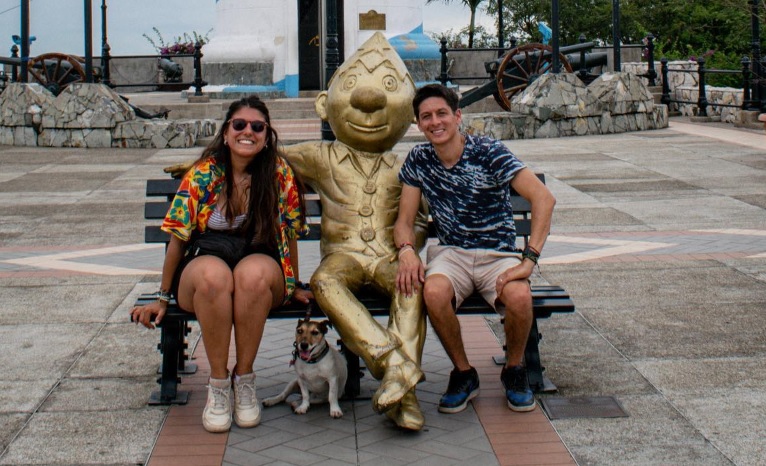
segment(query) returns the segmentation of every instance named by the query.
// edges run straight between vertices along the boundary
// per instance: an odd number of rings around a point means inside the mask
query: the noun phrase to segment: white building
[[[299,91],[322,89],[324,81],[325,19],[325,0],[216,0],[215,34],[203,48],[204,78],[212,85],[222,86],[224,90],[273,91],[292,97],[298,96]],[[416,81],[429,81],[437,79],[440,59],[438,44],[423,34],[423,2],[408,0],[335,0],[338,8],[338,30],[340,61],[349,56],[377,30],[384,34],[407,64]]]

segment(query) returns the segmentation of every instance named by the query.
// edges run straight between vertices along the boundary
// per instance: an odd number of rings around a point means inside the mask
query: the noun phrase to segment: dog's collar
[[[329,345],[325,340],[323,349],[317,354],[311,357],[310,359],[306,360],[300,359],[308,364],[314,364],[321,360],[325,356],[326,356],[330,349]],[[299,358],[299,352],[297,348],[297,342],[295,345],[295,349],[292,354],[293,358],[290,363],[292,366]]]

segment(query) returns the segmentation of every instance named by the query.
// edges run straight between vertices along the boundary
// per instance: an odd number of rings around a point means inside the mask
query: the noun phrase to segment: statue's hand
[[[410,248],[401,252],[399,259],[399,264],[396,283],[397,289],[400,293],[404,293],[408,297],[417,292],[422,283],[425,281],[425,268],[417,252],[414,249]]]

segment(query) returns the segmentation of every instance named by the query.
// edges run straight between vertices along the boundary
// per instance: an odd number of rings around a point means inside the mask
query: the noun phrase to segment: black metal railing
[[[111,75],[111,61],[114,59],[163,59],[189,57],[193,57],[194,76],[193,80],[188,82],[172,82],[177,86],[187,86],[195,88],[194,96],[202,96],[202,87],[208,84],[203,80],[202,67],[202,59],[203,55],[201,51],[202,44],[198,42],[194,44],[194,53],[184,54],[175,54],[171,56],[157,55],[127,55],[113,56],[109,53],[111,48],[106,43],[102,48],[102,55],[92,58],[101,60],[100,82],[111,87],[157,87],[161,86],[157,82],[137,83],[124,83],[116,84],[112,82]],[[11,66],[11,75],[9,80],[6,74],[4,79],[0,79],[0,82],[19,82],[19,69],[22,61],[18,54],[20,49],[14,44],[11,49],[11,56],[8,58],[0,57],[0,64]]]
[[[758,110],[766,113],[766,83],[762,71],[766,69],[766,63],[752,63],[748,56],[744,56],[741,61],[742,70],[711,69],[706,67],[704,58],[697,58],[697,69],[675,68],[670,68],[668,58],[661,58],[662,88],[661,103],[668,105],[672,103],[697,105],[697,116],[708,116],[707,110],[709,106],[717,107],[740,108],[744,110]],[[742,74],[742,87],[743,95],[742,104],[710,103],[707,98],[706,83],[707,76],[711,74]],[[697,73],[698,95],[697,101],[684,100],[671,98],[669,75],[670,72],[693,74]]]
[[[489,76],[456,76],[450,75],[449,71],[451,67],[448,58],[449,53],[459,53],[493,51],[497,52],[498,59],[502,57],[507,52],[517,47],[517,37],[510,37],[510,47],[494,48],[448,48],[446,39],[442,38],[440,42],[441,66],[439,80],[441,84],[445,85],[449,82],[463,81],[486,80]],[[656,82],[657,74],[654,63],[654,36],[650,34],[645,37],[643,44],[626,44],[621,46],[624,48],[641,48],[647,50],[647,72],[639,76],[647,78],[649,86],[655,86]],[[579,68],[576,72],[581,76],[585,76],[588,72],[588,67],[586,59],[586,50],[582,49],[580,52]],[[585,35],[581,34],[578,41],[582,44],[587,41]],[[594,50],[599,49],[612,49],[611,45],[601,47],[593,47]],[[491,76],[491,70],[487,70]]]

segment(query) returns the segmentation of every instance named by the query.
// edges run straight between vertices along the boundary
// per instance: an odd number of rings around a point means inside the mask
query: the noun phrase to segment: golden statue
[[[410,127],[414,117],[411,103],[415,90],[414,83],[401,59],[382,34],[377,32],[334,73],[327,91],[320,93],[315,104],[318,116],[329,123],[338,141],[314,141],[284,147],[285,152],[294,169],[320,196],[322,207],[321,262],[311,279],[311,288],[320,306],[330,319],[346,345],[364,360],[372,375],[382,382],[373,397],[373,407],[378,412],[383,412],[399,426],[411,430],[420,430],[425,422],[415,394],[415,385],[424,378],[420,366],[426,327],[421,291],[409,297],[396,291],[397,259],[398,247],[394,244],[393,233],[401,191],[398,173],[403,160],[390,151]],[[353,293],[367,287],[391,297],[390,317],[387,328],[376,321]],[[422,248],[427,237],[424,214],[416,225],[417,249]]]

